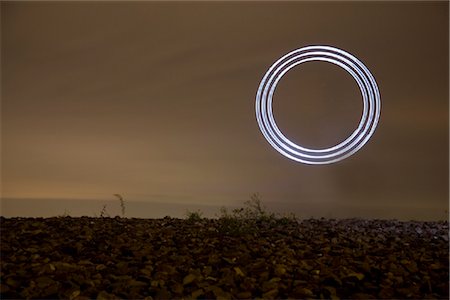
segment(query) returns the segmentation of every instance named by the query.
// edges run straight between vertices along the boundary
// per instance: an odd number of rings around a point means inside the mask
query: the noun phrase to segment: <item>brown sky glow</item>
[[[112,193],[122,193],[130,204],[129,215],[154,217],[180,213],[187,208],[241,204],[257,191],[270,208],[311,216],[435,219],[444,217],[449,195],[449,155],[448,106],[449,94],[448,2],[228,2],[1,2],[2,109],[1,113],[2,153],[2,215],[53,215],[68,207],[76,214],[93,214],[102,201],[113,200]],[[274,60],[294,49],[315,44],[332,45],[350,52],[362,60],[375,76],[381,92],[382,110],[379,126],[371,140],[352,157],[336,164],[321,166],[302,165],[283,157],[266,142],[259,130],[254,113],[255,93],[262,77]],[[275,94],[274,111],[279,126],[289,138],[308,147],[326,147],[345,139],[357,126],[362,110],[361,95],[355,82],[344,70],[326,63],[313,62],[295,68],[282,79]],[[82,205],[69,204],[68,199],[82,201]],[[62,203],[55,212],[56,200]]]

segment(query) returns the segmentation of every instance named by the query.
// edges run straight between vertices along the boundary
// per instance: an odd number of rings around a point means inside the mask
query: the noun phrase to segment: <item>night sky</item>
[[[1,2],[1,29],[2,91],[1,124],[2,216],[46,216],[62,214],[66,208],[73,215],[93,215],[106,202],[112,215],[121,211],[112,194],[121,193],[128,203],[128,216],[150,217],[181,216],[186,209],[200,208],[209,216],[221,206],[240,206],[253,192],[259,192],[268,209],[283,212],[294,212],[303,217],[353,217],[419,219],[442,219],[447,215],[449,192],[449,71],[449,17],[448,2],[214,2]],[[382,109],[380,123],[371,140],[353,156],[336,164],[319,166],[301,164],[285,158],[268,144],[259,130],[255,116],[255,94],[261,79],[272,63],[287,52],[308,45],[331,45],[348,51],[363,61],[375,77],[381,93]],[[327,147],[342,141],[355,129],[361,116],[362,100],[356,82],[342,68],[322,62],[312,62],[293,69],[279,82],[274,99],[274,113],[281,130],[294,141],[308,147]]]

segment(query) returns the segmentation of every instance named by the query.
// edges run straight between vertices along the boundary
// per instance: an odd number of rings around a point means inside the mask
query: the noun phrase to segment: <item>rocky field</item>
[[[410,222],[350,219],[344,220],[313,219],[298,221],[291,219],[247,220],[219,219],[184,220],[171,218],[155,219],[69,217],[47,218],[1,218],[1,299],[18,298],[108,299],[125,298],[131,299],[218,298],[297,298],[353,298],[363,299],[378,298],[422,298],[449,299],[449,269],[448,222]]]

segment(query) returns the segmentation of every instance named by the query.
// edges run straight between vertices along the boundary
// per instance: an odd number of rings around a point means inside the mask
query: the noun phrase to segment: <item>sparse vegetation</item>
[[[276,219],[277,224],[286,225],[292,223],[297,223],[299,222],[295,214],[293,213],[288,213],[290,214],[279,215]]]
[[[70,211],[69,211],[66,209],[65,209],[63,214],[56,216],[59,217],[63,217],[61,218],[68,217],[70,216]]]
[[[125,217],[125,203],[124,199],[121,194],[112,194],[119,199],[121,208],[122,216],[123,217]]]
[[[253,193],[250,197],[250,199],[244,202],[244,207],[233,209],[230,213],[227,208],[223,207],[220,209],[219,220],[219,231],[224,234],[233,235],[233,236],[243,234],[256,234],[258,231],[258,226],[262,223],[266,223],[277,222],[278,219],[274,213],[268,212],[262,203],[261,197],[259,193]]]
[[[201,221],[203,217],[203,213],[199,210],[194,211],[190,211],[188,210],[186,214],[186,219],[191,222],[196,222]]]
[[[107,205],[105,203],[105,206],[104,204],[100,213],[100,217],[102,218],[106,217],[110,217],[110,216],[106,209]]]
[[[218,231],[223,234],[235,236],[240,235],[246,233],[252,233],[254,230],[254,226],[241,217],[241,212],[242,214],[243,209],[234,209],[231,214],[224,206],[220,210],[220,214],[218,222]]]

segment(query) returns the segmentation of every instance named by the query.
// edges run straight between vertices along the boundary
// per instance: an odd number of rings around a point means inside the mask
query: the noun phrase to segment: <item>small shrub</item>
[[[290,214],[285,214],[277,217],[276,219],[276,223],[281,225],[298,224],[298,221],[296,215],[293,213],[288,213]]]
[[[266,209],[262,203],[261,197],[259,193],[254,193],[250,196],[250,200],[248,200],[243,204],[245,204],[245,208],[243,210],[244,214],[247,219],[252,219],[260,221],[269,221],[275,219],[275,215],[272,213],[267,212]]]
[[[225,207],[220,208],[219,223],[219,232],[230,235],[255,234],[258,230],[258,225],[262,222],[267,222],[275,219],[274,214],[268,213],[262,203],[260,193],[255,193],[250,196],[250,200],[244,202],[245,207],[233,209],[230,213]]]
[[[197,222],[202,220],[203,213],[199,210],[195,210],[197,211],[187,211],[186,216],[188,221],[193,222]]]
[[[219,232],[223,234],[233,235],[252,234],[257,234],[261,225],[263,224],[280,225],[287,225],[293,223],[298,223],[294,213],[282,216],[276,216],[273,212],[268,212],[262,203],[261,197],[259,193],[255,193],[250,196],[250,199],[244,202],[244,207],[234,209],[230,212],[227,208],[223,207],[220,210],[218,225]]]
[[[246,219],[242,217],[243,209],[234,209],[231,214],[226,207],[220,207],[220,213],[218,223],[218,230],[221,234],[225,234],[233,236],[241,235],[242,234],[249,233],[253,232],[253,227],[248,223]]]

